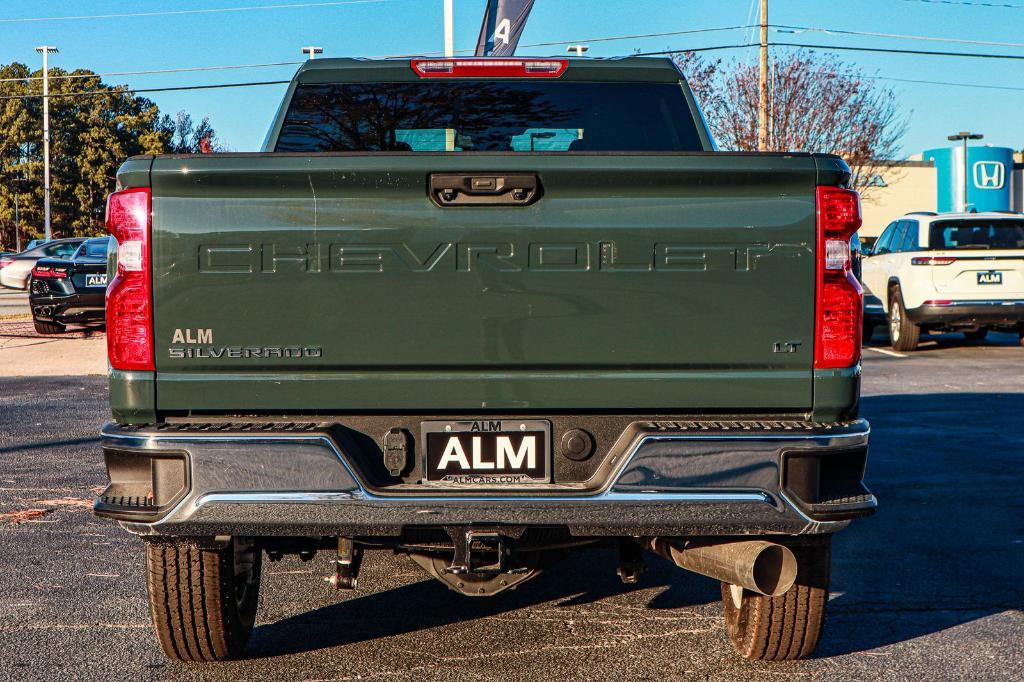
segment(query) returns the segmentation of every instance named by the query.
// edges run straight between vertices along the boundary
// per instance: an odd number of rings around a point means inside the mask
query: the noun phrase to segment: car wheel
[[[920,326],[911,322],[907,316],[900,289],[897,285],[891,292],[889,310],[889,323],[890,343],[893,349],[899,351],[914,351],[918,345],[921,331]]]
[[[38,334],[47,335],[51,335],[64,333],[66,330],[66,326],[60,323],[43,321],[33,318],[34,326],[35,329]]]
[[[772,661],[795,660],[807,657],[814,651],[824,623],[831,567],[831,535],[812,538],[789,546],[797,557],[798,566],[796,582],[790,590],[777,597],[761,595],[727,583],[722,583],[721,591],[728,634],[736,650],[746,659]]]
[[[167,657],[176,661],[215,661],[235,659],[241,655],[253,629],[258,602],[261,571],[261,550],[235,537],[224,547],[213,547],[196,538],[155,539],[146,543],[147,561],[147,583],[151,613],[158,640]]]
[[[983,341],[987,336],[989,332],[989,329],[985,327],[978,328],[980,329],[964,332],[965,338],[972,341]]]

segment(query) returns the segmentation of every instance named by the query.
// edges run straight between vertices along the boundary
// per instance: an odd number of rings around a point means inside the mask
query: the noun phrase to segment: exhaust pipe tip
[[[766,542],[764,547],[756,554],[751,567],[751,578],[756,592],[773,597],[781,596],[791,589],[795,582],[797,575],[797,563],[795,555],[789,548],[782,545]]]
[[[794,585],[798,571],[797,560],[792,550],[784,545],[760,540],[713,542],[687,542],[679,539],[661,538],[650,538],[645,542],[648,548],[680,567],[747,590],[768,596],[775,597],[783,595]]]

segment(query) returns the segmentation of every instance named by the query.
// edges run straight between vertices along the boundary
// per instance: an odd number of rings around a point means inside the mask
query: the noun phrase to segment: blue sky
[[[48,42],[61,48],[50,62],[63,68],[90,68],[100,73],[156,69],[289,61],[301,59],[300,46],[313,44],[325,47],[325,56],[367,56],[432,52],[442,49],[442,0],[359,0],[347,5],[146,17],[37,21],[9,21],[21,19],[313,3],[318,0],[4,0],[0,5],[0,62],[40,63],[33,46]],[[985,143],[1024,148],[1024,62],[857,53],[840,53],[875,76],[1018,87],[1017,91],[889,82],[911,117],[904,145],[904,156],[944,144],[947,133],[969,129],[985,133]],[[839,3],[816,0],[771,0],[771,23],[810,27],[1024,43],[1024,0],[999,0],[999,4],[1020,5],[1020,9],[916,0],[861,0]],[[743,25],[754,20],[753,0],[537,0],[520,44]],[[147,94],[167,113],[185,109],[197,117],[208,115],[223,140],[236,151],[257,150],[283,92],[283,86]],[[140,88],[288,79],[295,66],[229,71],[114,77],[107,79]],[[682,49],[748,42],[751,32],[735,31],[592,43],[590,55],[609,56],[644,50]],[[822,44],[1024,54],[1024,48],[926,42],[804,33],[796,35],[772,33],[771,40]],[[455,0],[455,48],[473,49],[486,0]],[[709,53],[722,59],[755,60],[756,48]],[[523,48],[519,54],[561,54],[563,47]]]

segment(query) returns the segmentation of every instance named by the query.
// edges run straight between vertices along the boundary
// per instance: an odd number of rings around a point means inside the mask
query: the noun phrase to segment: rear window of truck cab
[[[957,219],[932,222],[930,228],[929,247],[936,250],[949,249],[1024,249],[1024,219]]]
[[[676,83],[625,83],[546,81],[471,81],[301,84],[297,87],[282,124],[275,152],[473,152],[574,152],[675,152],[703,150],[697,127],[681,86]]]

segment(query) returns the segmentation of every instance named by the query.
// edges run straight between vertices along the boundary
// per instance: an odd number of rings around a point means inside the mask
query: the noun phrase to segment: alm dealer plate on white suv
[[[480,486],[545,483],[550,481],[551,438],[551,423],[545,420],[502,419],[498,420],[452,421],[428,421],[422,423],[421,430],[426,453],[425,466],[427,482],[436,483],[469,484]]]

